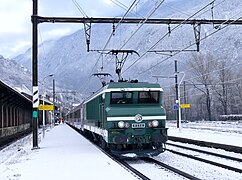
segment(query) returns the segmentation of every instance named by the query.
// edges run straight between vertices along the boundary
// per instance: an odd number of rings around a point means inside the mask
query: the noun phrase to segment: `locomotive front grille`
[[[132,128],[145,128],[145,123],[134,123],[133,125],[132,123]]]

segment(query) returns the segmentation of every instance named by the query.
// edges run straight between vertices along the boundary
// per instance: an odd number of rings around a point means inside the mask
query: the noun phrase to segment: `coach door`
[[[99,119],[100,125],[99,127],[104,128],[104,96],[101,96],[101,99],[99,105],[99,113],[100,121]]]
[[[100,116],[101,124],[101,128],[104,128],[104,105],[102,102],[100,105]]]

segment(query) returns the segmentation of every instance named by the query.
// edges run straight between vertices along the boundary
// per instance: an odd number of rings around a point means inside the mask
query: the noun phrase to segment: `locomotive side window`
[[[138,103],[142,104],[145,103],[159,103],[159,91],[142,91],[144,92],[139,92],[138,95]]]
[[[132,92],[111,92],[111,102],[109,103],[114,104],[132,104]]]

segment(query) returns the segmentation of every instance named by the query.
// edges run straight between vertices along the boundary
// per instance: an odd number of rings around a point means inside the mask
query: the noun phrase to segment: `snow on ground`
[[[181,129],[176,128],[176,121],[167,121],[168,132],[169,136],[175,136],[194,139],[234,145],[237,146],[242,146],[242,135],[241,131],[242,127],[242,121],[238,122],[188,122],[183,124]],[[198,161],[177,155],[174,154],[168,151],[165,152],[154,158],[164,163],[202,179],[211,180],[242,180],[242,174],[228,170],[222,168]],[[170,172],[157,166],[153,166],[150,164],[145,164],[141,161],[130,161],[133,167],[141,171],[153,180],[159,179],[166,180],[174,180],[186,179],[174,173],[170,173]],[[183,153],[191,154],[197,157],[203,158],[220,163],[233,166],[242,169],[242,163],[240,162],[231,161],[216,157],[200,153],[182,149]],[[195,145],[191,145],[185,144],[188,146],[201,149],[236,157],[242,159],[242,154],[240,154],[218,149],[203,147],[199,147]],[[167,145],[167,148],[175,150],[179,150],[179,148],[172,146]],[[183,143],[178,143],[174,143],[184,145]]]
[[[96,180],[131,179],[137,179],[125,169],[109,158],[79,134],[68,126],[64,124],[55,127],[46,133],[46,137],[39,143],[40,149],[36,150],[31,150],[31,137],[29,136],[22,140],[1,151],[0,152],[0,180],[14,180],[55,180],[80,179],[87,180],[91,179]]]
[[[205,163],[188,158],[182,156],[176,155],[170,152],[167,151],[162,154],[154,158],[157,160],[181,170],[201,179],[208,180],[242,180],[242,176],[241,173],[234,172],[226,169],[215,166]],[[209,160],[213,161],[215,159],[219,159],[215,157],[211,158],[211,156]],[[164,178],[164,180],[168,180],[170,179]],[[188,154],[192,154],[190,153],[187,151]],[[197,155],[195,155],[199,157],[201,156]]]
[[[242,147],[242,121],[232,121],[228,122],[214,121],[208,121],[194,122],[182,123],[182,125],[180,129],[176,128],[176,122],[174,121],[167,121],[167,127],[169,128],[168,133],[169,136],[173,136],[180,137],[188,138],[198,140],[212,142],[237,146]]]
[[[101,180],[113,179],[117,180],[126,179],[138,179],[125,169],[112,160],[107,157],[99,150],[76,132],[66,125],[62,124],[48,130],[44,139],[39,134],[39,143],[40,149],[36,150],[31,150],[32,146],[32,137],[30,136],[16,142],[0,151],[0,180],[27,180],[31,179],[60,180],[64,179]],[[201,140],[208,140],[221,143],[230,144],[238,146],[242,146],[242,122],[228,122],[224,123],[218,122],[206,122],[188,123],[182,124],[182,128],[180,132],[176,127],[176,122],[172,121],[167,123],[169,129],[167,133],[171,136],[179,136]],[[242,174],[234,172],[193,160],[175,155],[167,151],[155,157],[163,162],[169,164],[187,172],[192,172],[194,175],[203,179],[242,179]],[[153,180],[160,179],[166,180],[175,179],[175,180],[184,178],[175,174],[151,164],[145,164],[141,161],[131,161],[132,165],[136,167]],[[241,154],[226,152],[229,155],[235,156],[242,158]],[[210,148],[211,151],[219,152],[223,153],[223,150],[218,150]],[[238,168],[242,167],[241,162],[237,165]],[[186,151],[190,154],[192,152]]]

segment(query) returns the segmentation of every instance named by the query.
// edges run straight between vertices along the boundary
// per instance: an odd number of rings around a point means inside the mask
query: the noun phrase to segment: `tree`
[[[198,90],[202,92],[205,97],[205,100],[206,108],[208,116],[208,120],[212,120],[212,112],[211,108],[212,100],[211,90],[212,92],[211,85],[213,84],[214,80],[213,74],[212,73],[214,70],[216,66],[216,63],[214,58],[209,54],[195,53],[197,54],[193,54],[191,59],[188,62],[188,64],[191,68],[191,74],[193,77],[191,81]]]
[[[217,62],[217,73],[218,71],[217,81],[213,88],[217,96],[218,101],[219,101],[222,106],[222,113],[223,115],[227,115],[228,114],[229,104],[229,94],[232,94],[232,91],[228,92],[228,90],[231,85],[231,84],[235,84],[231,81],[233,79],[231,67],[231,62],[229,62],[225,59],[221,60],[222,61]]]
[[[234,91],[234,100],[233,107],[236,107],[237,111],[236,112],[233,108],[232,110],[232,113],[241,113],[242,111],[241,105],[242,103],[242,78],[241,80],[242,74],[241,76],[242,68],[239,72],[238,70],[237,77],[234,81],[235,82]]]

